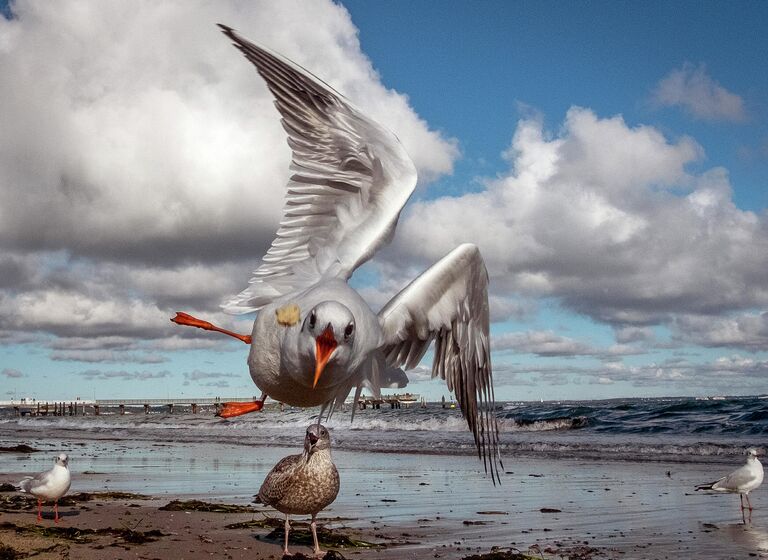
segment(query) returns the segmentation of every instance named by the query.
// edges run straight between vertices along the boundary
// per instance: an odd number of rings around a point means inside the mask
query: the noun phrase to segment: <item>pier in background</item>
[[[243,397],[225,398],[221,397],[187,398],[118,399],[109,399],[57,401],[40,400],[27,398],[18,400],[0,401],[0,409],[12,409],[17,416],[63,416],[100,415],[104,409],[111,409],[110,413],[125,414],[127,409],[138,409],[148,415],[153,407],[165,407],[170,414],[179,409],[196,414],[202,410],[219,411],[225,401],[243,401]],[[418,395],[406,393],[385,395],[378,397],[361,395],[358,405],[360,409],[370,408],[379,409],[384,405],[394,408],[408,407],[417,403],[425,407],[426,401]],[[349,398],[345,405],[351,405],[353,401]],[[274,402],[278,406],[282,409],[282,403]],[[259,397],[253,396],[254,402]]]

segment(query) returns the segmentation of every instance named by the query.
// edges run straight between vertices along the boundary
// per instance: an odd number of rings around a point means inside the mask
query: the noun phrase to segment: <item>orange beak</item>
[[[315,388],[324,369],[333,352],[337,348],[337,343],[334,336],[332,327],[329,323],[325,330],[316,339],[316,366],[313,384],[313,389]]]

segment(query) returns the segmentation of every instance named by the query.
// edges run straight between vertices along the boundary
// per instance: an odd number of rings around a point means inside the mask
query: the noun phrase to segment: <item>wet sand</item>
[[[502,484],[494,488],[475,457],[345,452],[334,452],[342,483],[338,499],[321,514],[321,524],[340,535],[381,545],[375,549],[353,548],[338,549],[344,557],[375,560],[430,558],[458,559],[491,551],[493,547],[526,551],[537,557],[672,559],[677,558],[768,558],[768,505],[760,488],[751,498],[756,508],[750,525],[741,524],[738,496],[694,493],[695,484],[714,479],[728,471],[721,465],[686,463],[638,463],[506,458]],[[253,505],[254,513],[171,512],[158,509],[174,499],[197,499],[221,503],[249,505],[266,472],[281,457],[298,449],[159,443],[147,449],[113,439],[82,444],[69,444],[73,484],[71,492],[127,491],[151,495],[153,500],[95,500],[61,508],[63,519],[59,526],[86,529],[127,528],[138,531],[158,530],[164,535],[144,544],[126,544],[118,534],[97,534],[89,544],[16,532],[15,526],[35,526],[35,512],[6,509],[0,513],[0,542],[26,553],[55,546],[35,558],[281,558],[281,539],[268,538],[271,528],[247,526],[234,529],[225,527],[234,523],[281,516],[271,509]],[[0,482],[16,482],[23,474],[47,469],[52,451],[27,455],[0,454]],[[310,554],[311,547],[293,543],[292,551]],[[40,526],[54,526],[49,517]]]

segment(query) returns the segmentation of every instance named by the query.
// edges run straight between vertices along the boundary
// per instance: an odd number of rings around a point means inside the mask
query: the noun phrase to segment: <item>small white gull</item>
[[[744,499],[746,498],[749,511],[749,516],[750,522],[753,509],[749,497],[749,493],[759,487],[763,481],[764,473],[762,464],[758,459],[757,449],[751,448],[746,451],[747,455],[747,460],[745,464],[728,475],[719,479],[714,482],[697,486],[695,490],[709,490],[718,492],[737,493],[740,495],[740,501],[742,518],[745,523],[744,514]]]
[[[68,456],[62,452],[55,459],[55,463],[52,469],[38,474],[34,476],[28,476],[19,482],[20,492],[29,493],[38,498],[38,512],[37,521],[42,520],[42,501],[54,500],[55,523],[59,522],[58,508],[58,500],[66,494],[70,487],[71,483],[71,477],[68,465]]]
[[[251,335],[240,335],[180,312],[171,320],[179,324],[222,332],[251,345],[248,363],[252,379],[262,392],[262,401],[226,404],[220,416],[230,417],[261,409],[266,396],[294,406],[319,406],[329,416],[354,388],[356,402],[365,386],[377,395],[382,387],[404,387],[408,380],[401,368],[415,368],[434,341],[432,376],[444,379],[455,394],[481,457],[494,482],[501,467],[489,344],[488,274],[478,247],[472,244],[461,244],[406,286],[376,314],[347,282],[355,270],[392,239],[401,210],[415,189],[417,178],[415,166],[394,134],[369,118],[335,90],[290,60],[242,38],[229,27],[220,27],[256,68],[274,96],[293,155],[282,220],[272,245],[256,270],[248,288],[222,305],[225,311],[237,314],[258,311]]]

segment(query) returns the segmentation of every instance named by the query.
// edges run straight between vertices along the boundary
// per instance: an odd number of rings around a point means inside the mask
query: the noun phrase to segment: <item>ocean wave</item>
[[[768,431],[768,401],[756,397],[699,402],[694,399],[631,399],[603,401],[530,403],[517,402],[499,403],[497,409],[503,454],[533,454],[565,458],[592,457],[607,459],[695,461],[732,459],[747,447],[763,441]],[[195,414],[167,413],[65,417],[0,417],[0,442],[69,441],[108,440],[205,443],[212,440],[237,446],[276,445],[294,447],[301,442],[306,426],[318,420],[319,409],[286,408],[284,412],[272,410],[225,420],[206,413]],[[352,410],[338,411],[325,423],[331,430],[339,449],[364,450],[374,452],[473,454],[477,452],[465,420],[458,409],[446,409],[434,404],[425,408],[357,410],[352,423]]]

